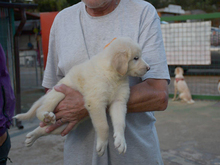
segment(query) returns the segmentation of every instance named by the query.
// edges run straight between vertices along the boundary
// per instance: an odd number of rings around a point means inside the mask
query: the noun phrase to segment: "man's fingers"
[[[53,112],[55,112],[56,119],[57,121],[62,118],[65,118],[66,115],[69,115],[65,112],[64,111],[60,111],[56,109],[57,110]],[[63,120],[63,121],[67,122],[64,120]]]
[[[53,124],[46,128],[46,132],[49,133],[51,132],[62,125],[63,123],[59,120],[54,124]]]
[[[48,89],[46,92],[46,94],[50,92],[52,89]]]
[[[43,122],[40,122],[39,125],[41,127],[45,127],[47,124]]]
[[[58,92],[60,92],[66,95],[67,94],[69,90],[67,89],[71,88],[63,84],[55,86],[54,85],[54,89]]]
[[[62,131],[61,136],[64,136],[68,134],[74,127],[77,123],[77,121],[76,121],[69,123],[66,128]]]

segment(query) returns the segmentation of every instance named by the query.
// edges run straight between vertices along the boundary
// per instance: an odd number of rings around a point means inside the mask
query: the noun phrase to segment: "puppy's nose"
[[[149,65],[148,67],[147,65],[147,71],[151,70],[150,69]]]

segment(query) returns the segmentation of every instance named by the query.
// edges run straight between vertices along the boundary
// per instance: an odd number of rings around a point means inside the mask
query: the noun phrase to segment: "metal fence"
[[[13,60],[13,36],[12,32],[13,30],[11,24],[13,24],[13,19],[12,21],[11,17],[13,14],[13,10],[5,8],[1,8],[0,6],[0,43],[2,46],[4,50],[6,56],[6,60],[7,68],[8,68],[12,83],[13,85],[14,77]]]
[[[181,66],[184,70],[185,79],[194,98],[209,99],[220,99],[220,95],[217,90],[217,84],[220,77],[220,27],[219,29],[220,22],[220,13],[214,13],[210,14],[194,15],[183,16],[161,17],[161,21],[166,23],[161,25],[167,57],[171,78],[171,82],[169,86],[169,91],[171,98],[174,91],[174,70],[177,66]],[[21,93],[31,90],[42,89],[41,85],[43,73],[43,66],[39,66],[39,61],[36,54],[29,54],[27,55],[20,55],[20,67],[21,89]],[[0,40],[7,53],[9,64],[12,63],[12,46],[13,41],[9,40],[12,35],[9,28],[10,20],[8,15],[9,11],[5,9],[1,9],[0,30]],[[11,74],[13,78],[13,73],[11,70]],[[24,98],[25,94],[21,96]],[[12,66],[8,68],[12,68]]]
[[[211,13],[213,14],[190,15],[167,17],[162,17],[161,20],[163,23],[161,26],[163,37],[167,58],[171,80],[169,87],[169,91],[171,98],[174,91],[174,72],[175,68],[179,66],[184,69],[184,76],[188,86],[194,98],[209,99],[220,99],[220,94],[217,89],[217,85],[220,78],[220,17],[220,13]]]
[[[21,112],[27,112],[34,102],[40,97],[44,94],[44,89],[42,86],[43,68],[40,64],[36,54],[28,55],[20,56],[20,74],[21,94]],[[43,63],[42,60],[41,63]]]
[[[21,90],[24,91],[32,89],[34,89],[43,88],[41,87],[42,79],[42,69],[44,69],[40,65],[37,59],[37,55],[35,54],[30,55],[20,56],[20,67],[21,85]]]

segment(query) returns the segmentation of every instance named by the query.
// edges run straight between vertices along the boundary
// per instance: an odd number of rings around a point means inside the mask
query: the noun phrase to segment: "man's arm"
[[[160,111],[165,110],[168,104],[168,84],[167,80],[163,79],[148,79],[138,84],[132,87],[131,86],[131,90],[130,97],[128,103],[128,108],[127,112],[129,113],[136,112],[157,111]]]
[[[147,79],[141,83],[136,85],[132,87],[131,88],[130,98],[128,102],[128,113],[138,112],[155,111],[165,110],[167,106],[168,102],[168,85],[167,80]],[[82,96],[80,93],[69,87],[64,85],[60,85],[60,86],[55,87],[56,90],[65,94],[67,96],[59,103],[54,112],[58,120],[55,124],[50,126],[48,130],[45,131],[50,132],[62,125],[60,118],[61,119],[62,117],[62,121],[66,123],[67,122],[69,123],[67,127],[61,134],[64,136],[70,132],[71,130],[79,121],[88,116],[88,113],[84,106],[84,101]],[[41,123],[42,128],[46,124]],[[72,105],[75,101],[76,105]]]

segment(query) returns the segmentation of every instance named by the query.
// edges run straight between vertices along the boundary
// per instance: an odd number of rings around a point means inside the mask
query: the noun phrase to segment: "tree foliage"
[[[155,8],[162,8],[166,7],[170,4],[180,5],[184,10],[192,10],[199,9],[203,10],[207,12],[219,12],[220,10],[220,1],[218,0],[148,0],[151,4],[155,6]]]
[[[41,12],[45,12],[58,11],[62,10],[62,9],[67,7],[71,5],[66,1],[68,0],[34,0],[34,3],[37,4],[38,4],[38,11]]]
[[[81,1],[82,0],[67,0],[68,4],[71,5],[75,4]]]
[[[203,10],[207,12],[220,12],[220,0],[145,0],[149,2],[157,8],[157,9],[166,7],[170,4],[180,5],[184,10],[192,10],[199,9]],[[43,12],[55,11],[59,11],[66,7],[70,6],[77,3],[81,1],[82,0],[34,0],[34,3],[38,4],[38,11]]]

